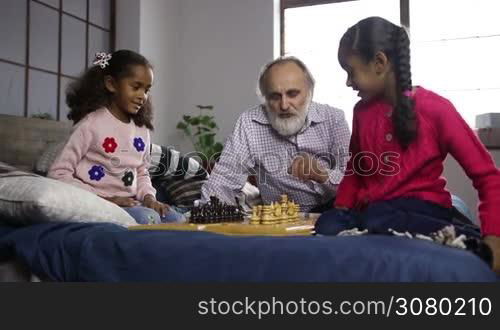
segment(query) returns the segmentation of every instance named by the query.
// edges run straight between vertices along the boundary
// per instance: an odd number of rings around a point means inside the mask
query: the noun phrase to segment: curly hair
[[[121,79],[130,75],[132,66],[137,65],[142,65],[152,69],[152,66],[146,58],[139,54],[129,50],[118,50],[112,54],[109,64],[104,69],[97,65],[92,66],[76,81],[69,85],[66,91],[66,102],[70,110],[67,117],[76,124],[88,114],[104,106],[108,106],[111,103],[112,93],[107,90],[104,81],[106,76],[110,76],[117,80]],[[136,125],[140,127],[145,126],[149,129],[153,130],[153,110],[150,96],[138,112],[132,119]]]
[[[413,100],[405,92],[412,89],[412,85],[410,59],[410,41],[407,33],[405,29],[390,22],[380,17],[370,17],[360,21],[348,29],[341,39],[339,47],[339,50],[353,52],[358,55],[367,63],[374,59],[376,53],[380,51],[384,53],[392,64],[395,73],[397,90],[396,97],[396,104],[393,111],[392,119],[396,137],[401,146],[406,149],[411,142],[415,140],[417,135],[417,124]]]

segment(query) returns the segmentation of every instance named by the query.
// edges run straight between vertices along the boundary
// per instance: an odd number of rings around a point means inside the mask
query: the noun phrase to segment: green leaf
[[[201,126],[200,126],[198,131],[193,135],[196,136],[200,136],[208,134],[212,131],[211,130],[205,127]]]
[[[204,153],[208,157],[212,157],[215,153],[219,153],[223,150],[223,145],[215,140],[216,135],[215,131],[219,130],[213,115],[206,115],[202,110],[214,110],[214,105],[195,105],[201,112],[197,115],[183,115],[183,121],[181,121],[176,125],[177,129],[182,130],[190,139],[196,151]]]
[[[187,127],[186,123],[182,122],[179,122],[176,127],[178,129],[185,130]]]
[[[200,131],[206,132],[208,131],[213,132],[213,129],[212,129],[208,126],[200,124],[200,126],[199,124],[196,128]]]
[[[208,126],[212,123],[213,123],[214,116],[213,118],[213,116],[209,116],[205,115],[205,116],[200,117],[200,123],[201,123]]]
[[[214,143],[214,138],[215,134],[206,134],[200,136],[200,144],[205,148],[212,146]]]
[[[198,133],[197,133],[198,135],[202,134],[206,134],[212,131],[212,130],[204,126],[200,126],[199,129]]]
[[[192,119],[191,117],[190,123],[192,126],[196,126],[200,124],[200,119],[197,117],[193,117]]]
[[[214,151],[217,153],[218,153],[222,152],[223,148],[223,146],[220,142],[216,142],[218,143],[215,143],[214,147]]]

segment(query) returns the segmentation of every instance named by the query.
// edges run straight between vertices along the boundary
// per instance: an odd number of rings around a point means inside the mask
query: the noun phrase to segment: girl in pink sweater
[[[340,42],[338,56],[341,65],[348,75],[346,84],[357,92],[360,99],[354,110],[352,135],[350,145],[350,157],[344,177],[338,188],[334,209],[323,214],[316,223],[316,233],[333,236],[343,230],[355,227],[385,234],[389,229],[404,232],[427,234],[441,229],[447,225],[453,224],[458,233],[483,238],[493,252],[493,268],[500,273],[500,173],[487,150],[456,110],[450,101],[422,87],[413,87],[411,80],[409,38],[405,29],[379,17],[370,17],[359,22],[347,30]],[[480,230],[468,224],[458,223],[454,220],[450,193],[445,189],[446,181],[442,176],[444,160],[449,153],[459,162],[479,193]]]
[[[67,117],[73,120],[75,125],[71,135],[49,171],[48,176],[93,192],[101,197],[122,207],[134,217],[140,224],[178,221],[183,221],[184,217],[169,206],[156,200],[156,192],[152,185],[148,170],[149,166],[150,132],[153,128],[152,121],[152,106],[149,95],[153,82],[153,73],[151,64],[141,55],[128,50],[119,50],[112,54],[98,53],[94,65],[77,81],[67,91],[67,103],[71,110]]]

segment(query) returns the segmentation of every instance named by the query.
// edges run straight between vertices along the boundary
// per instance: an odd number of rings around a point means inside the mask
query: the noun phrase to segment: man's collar
[[[319,123],[324,121],[327,119],[324,113],[325,112],[320,111],[320,107],[318,103],[312,102],[311,103],[309,108],[308,119],[309,120],[314,123]]]
[[[326,119],[323,113],[318,110],[319,106],[316,102],[311,102],[309,106],[309,111],[306,120],[306,128],[312,123],[319,123],[325,121]],[[265,106],[263,103],[259,108],[259,110],[254,113],[252,120],[265,125],[270,125],[270,123],[266,113]]]
[[[262,103],[258,108],[258,111],[256,111],[253,113],[252,120],[262,124],[269,125],[270,125],[270,123],[267,116],[264,103],[263,105]]]

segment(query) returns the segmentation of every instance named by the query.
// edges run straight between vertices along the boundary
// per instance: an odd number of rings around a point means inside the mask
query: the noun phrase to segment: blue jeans
[[[351,229],[355,227],[361,230],[368,229],[369,232],[374,233],[387,234],[389,229],[401,232],[417,233],[426,235],[439,230],[448,225],[454,225],[457,235],[464,234],[470,237],[480,237],[480,233],[479,228],[475,225],[457,221],[454,217],[451,209],[445,208],[433,203],[417,199],[409,198],[402,198],[386,201],[375,202],[368,205],[363,211],[351,210],[346,211],[335,209],[330,210],[322,214],[316,222],[315,227],[316,234],[323,235],[337,235],[340,231]]]
[[[128,213],[135,219],[138,224],[149,224],[172,223],[182,223],[186,221],[186,217],[182,213],[180,210],[173,206],[170,206],[170,208],[166,215],[162,217],[154,210],[146,207],[140,206],[133,207],[122,207]]]

